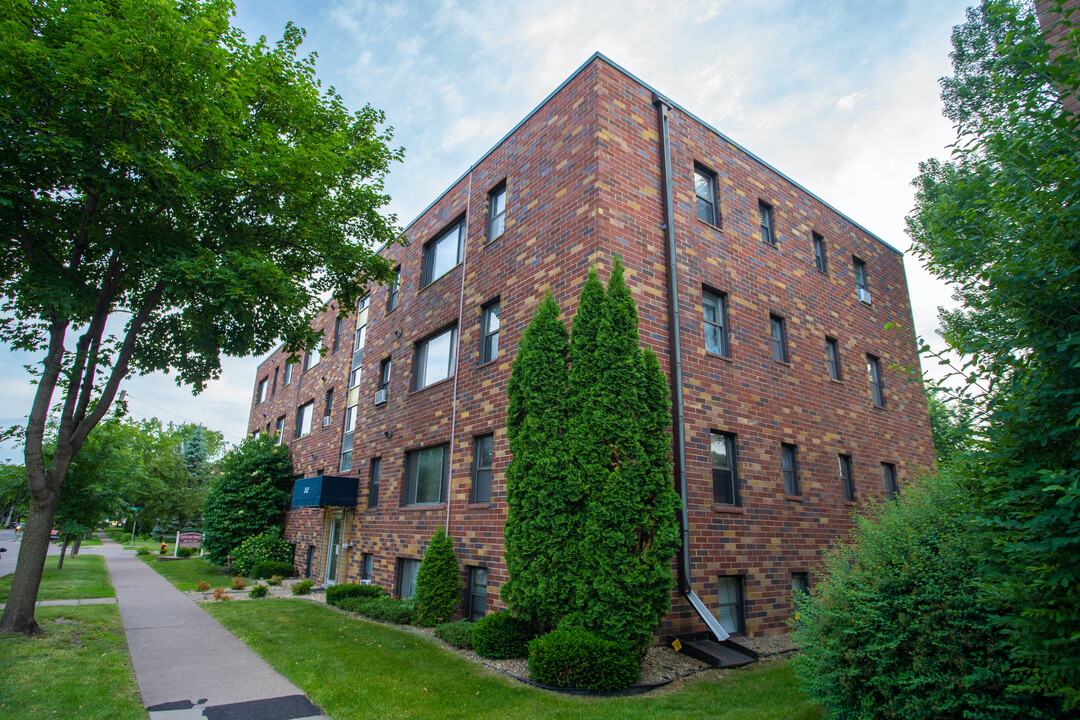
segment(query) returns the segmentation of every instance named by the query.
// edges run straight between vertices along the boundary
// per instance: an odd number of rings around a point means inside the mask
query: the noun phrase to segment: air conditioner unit
[[[871,304],[871,294],[869,290],[865,288],[857,288],[857,299],[861,302],[868,304]]]
[[[369,578],[367,579],[361,579],[357,582],[361,585],[371,585],[373,581]]]
[[[387,402],[388,394],[388,389],[381,389],[376,391],[374,403],[377,405],[385,404]]]
[[[322,419],[322,426],[327,428],[330,424],[331,418],[328,416],[324,416]]]

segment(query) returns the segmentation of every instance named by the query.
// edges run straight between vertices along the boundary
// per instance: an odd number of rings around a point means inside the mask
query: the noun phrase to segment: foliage
[[[640,665],[637,653],[618,644],[601,638],[581,628],[568,627],[558,629],[529,642],[529,668],[532,679],[545,685],[562,688],[573,688],[597,691],[610,691],[624,689],[636,681],[640,672]]]
[[[192,557],[198,553],[198,548],[182,547],[184,548],[178,548],[176,554],[177,557],[184,558]]]
[[[466,620],[459,620],[459,621],[440,624],[434,627],[434,632],[435,636],[443,640],[454,647],[461,649],[473,649],[473,635],[474,623]]]
[[[415,598],[416,609],[414,621],[417,625],[428,627],[451,620],[461,602],[461,583],[458,566],[453,547],[453,539],[440,527],[436,531],[430,541],[417,572]]]
[[[247,586],[248,582],[246,578],[242,576],[236,576],[231,579],[230,585],[232,589],[237,590],[243,590]]]
[[[29,494],[24,467],[2,463],[0,467],[0,523],[9,517],[17,519],[25,514],[28,507]]]
[[[272,586],[280,586],[284,578],[282,575],[272,575],[267,579],[267,583]]]
[[[379,585],[372,585],[350,584],[346,583],[331,586],[326,589],[326,602],[331,605],[337,606],[342,599],[355,597],[366,598],[378,598],[386,595],[385,591]]]
[[[229,553],[249,538],[271,529],[279,529],[284,512],[291,498],[290,493],[293,480],[291,456],[287,445],[277,445],[272,437],[263,432],[245,440],[225,454],[219,464],[219,474],[212,482],[207,494],[204,514],[205,534],[203,541],[204,553],[213,563],[224,564]]]
[[[412,601],[389,597],[352,597],[340,600],[338,605],[341,609],[353,612],[372,619],[390,623],[406,625],[410,624],[413,620],[415,612],[415,605]]]
[[[313,580],[305,579],[293,585],[291,591],[293,595],[306,595],[310,594],[314,584]]]
[[[211,584],[204,580],[200,580],[196,585],[196,590],[203,592],[209,591],[211,588]]]
[[[517,616],[508,611],[500,611],[486,616],[474,624],[473,633],[473,645],[476,652],[482,657],[494,659],[525,657],[528,651],[528,642],[536,636],[535,625],[524,617]]]
[[[1080,707],[1080,635],[1076,631],[1076,610],[1080,605],[1080,282],[1080,204],[1074,200],[1080,187],[1080,137],[1075,133],[1077,118],[1063,98],[1075,100],[1080,89],[1080,33],[1070,20],[1058,55],[1049,50],[1029,6],[1002,0],[985,0],[954,33],[954,76],[943,80],[945,115],[955,122],[959,135],[949,162],[925,162],[917,179],[917,211],[908,221],[916,252],[932,273],[954,285],[960,308],[942,312],[943,337],[961,359],[956,375],[966,381],[959,394],[975,405],[983,442],[968,464],[982,499],[977,518],[989,531],[987,602],[1003,610],[998,619],[1015,661],[1015,680],[1021,687],[1059,698],[1071,712]]]
[[[254,599],[265,598],[269,593],[269,585],[258,583],[252,587],[248,594],[249,598]]]
[[[939,468],[952,468],[962,455],[971,450],[975,432],[973,425],[972,409],[970,405],[953,402],[941,397],[944,393],[931,388],[927,393],[927,397],[935,450]]]
[[[136,550],[136,555],[144,556],[149,555],[151,555],[151,551],[149,549],[145,548],[138,548],[140,549]]]
[[[253,577],[261,579],[276,576],[283,577],[292,577],[296,576],[295,567],[291,561],[261,561],[254,564],[249,574]]]
[[[142,522],[153,527],[152,536],[167,540],[174,539],[176,533],[201,530],[203,507],[211,476],[216,467],[215,461],[223,446],[223,436],[200,425],[161,426],[156,420],[143,422],[146,446],[146,482],[140,489],[137,504],[140,508],[139,515]]]
[[[248,538],[230,553],[232,570],[237,573],[246,575],[250,574],[261,577],[254,572],[256,565],[264,565],[259,569],[264,572],[269,569],[269,574],[276,574],[292,568],[291,560],[294,556],[294,547],[281,537],[277,529],[272,529]]]

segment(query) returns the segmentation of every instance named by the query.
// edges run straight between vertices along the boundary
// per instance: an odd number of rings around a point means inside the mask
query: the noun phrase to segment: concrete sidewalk
[[[103,547],[97,550],[105,556],[116,595],[141,696],[152,720],[291,720],[302,718],[327,720],[299,689],[275,671],[257,655],[170,583],[119,544],[102,534]]]

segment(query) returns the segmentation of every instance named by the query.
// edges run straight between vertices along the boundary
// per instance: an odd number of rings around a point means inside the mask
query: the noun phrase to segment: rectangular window
[[[395,268],[393,276],[388,288],[386,311],[388,313],[394,310],[397,307],[400,284],[400,266]]]
[[[283,441],[286,422],[286,416],[284,415],[277,418],[275,426],[276,434],[276,444],[280,445]]]
[[[273,381],[271,389],[271,396],[275,395],[277,390],[279,375],[279,368],[275,368],[274,372]]]
[[[417,343],[415,347],[413,371],[413,390],[418,390],[445,379],[453,375],[455,369],[456,333],[456,327],[452,327],[424,340]]]
[[[771,206],[764,202],[759,200],[759,218],[761,237],[762,241],[772,245],[776,245],[776,238],[774,229],[773,210]]]
[[[448,446],[443,445],[407,453],[405,467],[405,481],[403,505],[431,504],[444,502],[446,495],[446,483],[449,472],[448,462],[449,458]]]
[[[743,576],[725,576],[718,578],[718,605],[717,618],[724,629],[731,634],[742,634],[745,630],[745,623],[743,603]]]
[[[736,435],[713,431],[710,433],[712,477],[715,503],[734,506],[739,505],[738,481],[735,448]]]
[[[839,469],[842,487],[843,500],[847,501],[855,501],[855,495],[852,460],[851,455],[839,454]]]
[[[376,390],[388,390],[390,382],[392,359],[391,357],[387,357],[380,362],[379,375],[377,379]]]
[[[498,299],[482,308],[482,341],[480,363],[489,362],[497,358],[499,349],[500,309],[500,303]]]
[[[792,594],[801,593],[809,593],[810,587],[809,574],[806,572],[791,572],[791,586]]]
[[[490,502],[491,498],[493,455],[493,433],[475,437],[474,446],[473,477],[471,501],[475,503]]]
[[[321,357],[321,342],[305,354],[303,368],[305,372],[319,364]]]
[[[867,354],[867,366],[869,379],[871,387],[872,399],[873,404],[878,407],[885,407],[884,385],[881,373],[879,357]]]
[[[899,490],[895,465],[891,463],[883,463],[881,465],[881,471],[886,498],[892,500],[897,498]]]
[[[705,345],[708,352],[726,357],[730,357],[728,337],[727,306],[726,295],[714,293],[710,291],[703,291],[703,301],[705,328]]]
[[[798,473],[797,450],[797,446],[790,444],[782,443],[781,448],[781,466],[785,493],[788,495],[800,495],[800,491]]]
[[[368,508],[378,507],[379,495],[381,480],[381,458],[373,458],[370,463],[369,489],[368,496]]]
[[[815,265],[817,270],[822,273],[827,273],[827,263],[824,237],[815,232],[812,237]]]
[[[292,379],[293,363],[286,363],[284,368],[283,379],[283,386],[288,386],[291,382]]]
[[[490,242],[500,237],[504,232],[505,226],[506,198],[507,193],[505,181],[489,192],[488,197],[488,211],[487,240]]]
[[[339,466],[339,472],[347,472],[351,470],[351,463],[353,451],[351,450],[342,450]]]
[[[422,288],[441,277],[459,264],[462,258],[464,234],[464,221],[459,221],[439,236],[424,245],[421,284]]]
[[[360,580],[370,583],[372,579],[373,565],[373,554],[369,553],[362,553]]]
[[[788,352],[786,328],[786,322],[784,318],[777,315],[770,315],[770,331],[771,337],[772,359],[778,362],[788,362]]]
[[[314,405],[314,401],[311,401],[299,407],[297,413],[295,436],[297,438],[303,437],[309,435],[311,431],[313,409]]]
[[[695,164],[694,173],[697,218],[713,226],[719,226],[719,222],[716,175],[710,171]]]
[[[483,618],[487,612],[487,580],[488,572],[486,568],[468,567],[466,620],[475,622]]]
[[[357,405],[351,405],[346,408],[346,414],[344,424],[344,432],[346,433],[355,432],[355,427],[357,415]]]
[[[334,389],[328,389],[325,394],[324,409],[324,424],[332,416],[332,412],[334,393]]]
[[[332,346],[332,352],[336,352],[339,348],[340,344],[340,339],[343,327],[344,318],[338,317],[335,321],[334,336]]]
[[[853,266],[858,300],[866,304],[871,304],[871,295],[869,290],[866,263],[857,257],[853,257]]]
[[[420,560],[399,558],[397,565],[397,574],[396,593],[400,599],[406,599],[410,598],[414,595],[416,586],[416,578],[420,565]]]
[[[256,392],[256,404],[262,403],[266,398],[266,391],[268,382],[267,378],[263,378],[258,382]]]
[[[837,339],[826,337],[827,368],[830,379],[838,381],[841,380],[841,369]]]

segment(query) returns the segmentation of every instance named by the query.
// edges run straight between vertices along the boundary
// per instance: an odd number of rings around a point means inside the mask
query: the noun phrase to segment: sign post
[[[197,532],[192,532],[184,533],[178,532],[177,534],[175,555],[179,548],[201,548],[201,544],[203,535]]]
[[[133,514],[132,520],[133,528],[132,533],[132,537],[130,546],[133,546],[134,539],[136,526],[137,522]],[[140,508],[134,506],[131,508],[133,513],[137,512]]]

